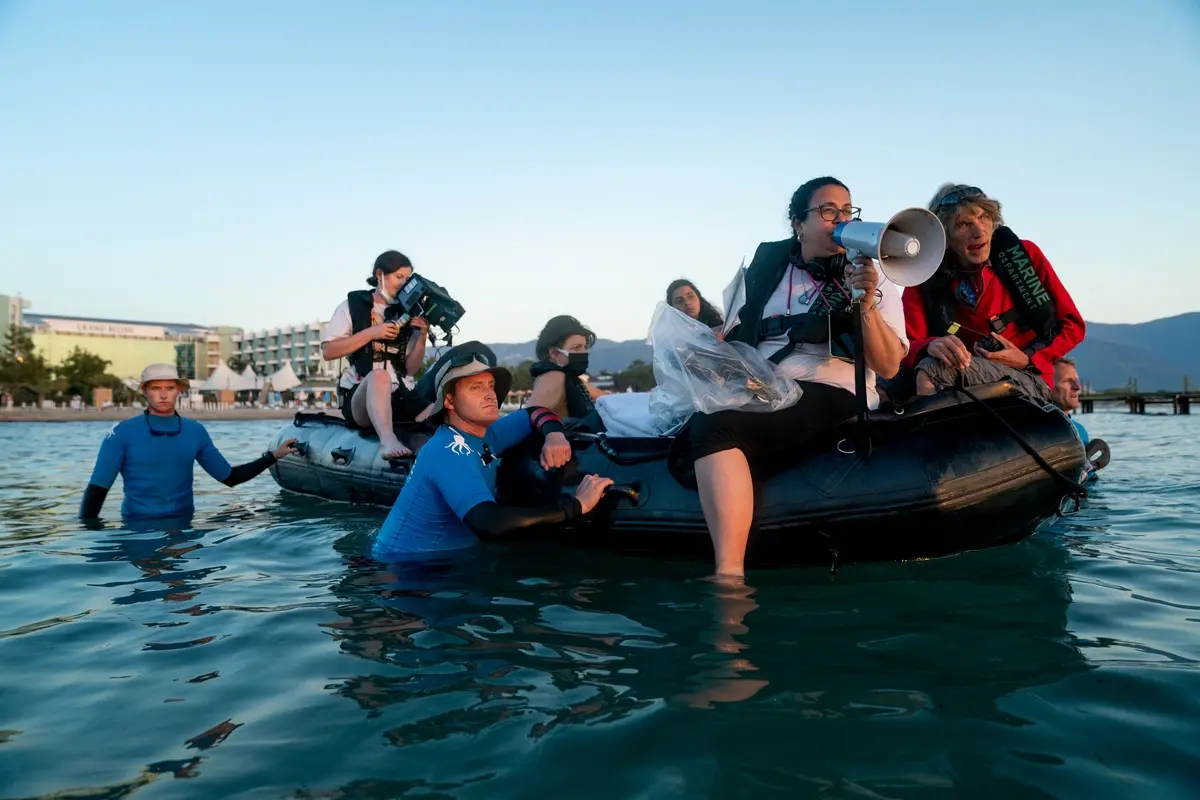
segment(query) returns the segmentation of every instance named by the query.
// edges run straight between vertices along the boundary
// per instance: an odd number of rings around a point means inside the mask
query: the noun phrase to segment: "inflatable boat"
[[[1083,445],[1071,421],[1055,407],[1026,398],[1011,383],[1003,382],[973,389],[947,391],[900,408],[879,410],[847,421],[782,463],[755,468],[756,507],[747,565],[787,565],[929,558],[1018,542],[1058,516],[1078,510],[1087,464]],[[547,473],[537,465],[538,441],[505,454],[496,480],[498,501],[525,505],[546,504],[573,487],[583,474],[595,473],[615,480],[606,498],[576,529],[543,531],[536,535],[562,545],[594,547],[666,557],[711,557],[711,546],[692,475],[673,438],[612,438],[602,434],[570,433],[576,457],[566,468]],[[391,505],[401,489],[413,462],[409,459],[386,462],[378,456],[378,442],[371,433],[347,427],[340,417],[301,412],[276,435],[272,448],[291,436],[299,441],[301,454],[278,461],[270,470],[283,489],[338,501]],[[426,425],[398,426],[399,437],[416,453],[434,431]]]

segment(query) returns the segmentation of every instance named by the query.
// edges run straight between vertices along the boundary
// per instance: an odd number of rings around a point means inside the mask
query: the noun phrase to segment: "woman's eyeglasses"
[[[820,206],[809,208],[805,212],[818,211],[821,217],[826,221],[833,222],[838,220],[839,216],[843,216],[848,217],[852,220],[857,220],[861,212],[861,208],[851,206],[847,206],[840,209],[833,204],[828,203]]]

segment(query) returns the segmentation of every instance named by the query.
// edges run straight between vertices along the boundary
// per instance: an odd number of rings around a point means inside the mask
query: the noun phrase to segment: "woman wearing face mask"
[[[594,388],[580,379],[588,370],[588,351],[595,341],[595,334],[573,317],[562,314],[548,321],[538,336],[534,352],[539,360],[531,366],[531,374],[534,379],[532,391],[525,404],[550,408],[563,419],[584,417],[595,411],[594,400],[607,393]]]
[[[831,176],[809,180],[794,192],[788,210],[793,235],[784,241],[761,243],[745,275],[745,302],[736,313],[739,321],[725,339],[749,344],[776,365],[776,370],[800,383],[803,395],[795,405],[769,414],[730,409],[710,414],[696,413],[689,422],[691,451],[702,509],[713,542],[717,574],[741,577],[755,503],[750,464],[794,456],[811,438],[856,414],[854,364],[835,355],[828,334],[852,324],[851,314],[861,315],[869,408],[879,407],[874,376],[894,377],[907,350],[902,301],[897,287],[886,280],[871,259],[863,257],[850,264],[832,236],[836,224],[859,216],[847,187]],[[854,288],[864,291],[860,303],[850,302]]]
[[[402,378],[419,370],[425,354],[427,323],[423,318],[414,318],[402,327],[396,321],[385,321],[385,313],[396,301],[398,293],[413,272],[411,261],[403,254],[390,249],[380,255],[367,282],[374,290],[352,290],[334,312],[322,340],[322,355],[327,362],[346,357],[348,364],[339,381],[339,399],[343,416],[349,425],[361,428],[373,428],[379,437],[381,457],[387,460],[411,455],[411,451],[400,442],[393,429],[393,423],[419,419],[428,406],[406,387]]]
[[[701,295],[699,291],[691,281],[686,279],[679,279],[670,283],[667,289],[666,298],[667,304],[683,313],[687,316],[705,325],[718,332],[723,325],[724,320],[720,312],[707,300]]]

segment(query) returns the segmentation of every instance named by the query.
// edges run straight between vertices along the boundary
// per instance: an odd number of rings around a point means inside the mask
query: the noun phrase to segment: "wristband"
[[[545,436],[555,432],[565,432],[565,428],[557,414],[548,408],[542,407],[533,407],[529,409],[529,415],[531,423],[535,430]]]

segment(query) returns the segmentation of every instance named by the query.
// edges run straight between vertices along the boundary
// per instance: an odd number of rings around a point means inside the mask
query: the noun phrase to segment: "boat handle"
[[[307,456],[309,449],[309,443],[302,441],[297,441],[292,445],[296,451],[296,454],[302,457]]]
[[[354,448],[337,448],[331,451],[331,457],[334,464],[340,464],[347,465],[351,462],[354,452]]]
[[[620,495],[626,497],[632,503],[636,505],[640,497],[638,489],[634,486],[630,485],[618,485],[614,484],[606,488],[605,495]]]

